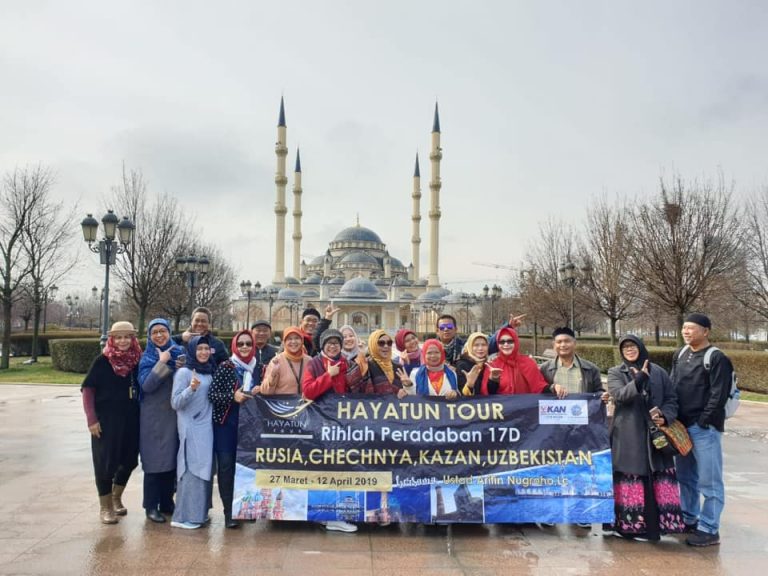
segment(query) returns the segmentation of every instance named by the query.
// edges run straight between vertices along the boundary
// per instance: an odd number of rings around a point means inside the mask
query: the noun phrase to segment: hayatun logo
[[[582,409],[581,405],[577,404],[573,404],[571,407],[571,414],[574,416],[580,416],[582,413]]]
[[[312,404],[312,400],[308,400],[302,397],[298,402],[291,402],[287,400],[268,400],[262,396],[266,405],[269,410],[270,414],[276,418],[282,418],[286,420],[296,420],[304,416],[303,412]]]

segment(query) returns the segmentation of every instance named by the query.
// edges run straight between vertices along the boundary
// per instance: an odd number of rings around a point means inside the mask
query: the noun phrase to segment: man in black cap
[[[540,367],[540,371],[549,385],[549,391],[563,399],[568,393],[587,393],[603,391],[603,387],[599,368],[594,364],[576,355],[576,339],[574,331],[567,327],[560,327],[553,330],[553,348],[556,353],[557,357],[544,363]],[[580,528],[589,529],[592,525],[588,523],[576,523]]]
[[[602,391],[603,387],[599,368],[594,364],[576,355],[576,339],[574,331],[566,326],[553,330],[553,348],[557,355],[555,359],[550,360],[541,365],[540,370],[544,378],[550,386],[550,391],[556,394],[561,398],[570,393],[589,393]]]
[[[320,350],[315,346],[314,337],[315,332],[321,317],[321,316],[318,310],[312,307],[308,307],[303,311],[301,321],[299,328],[302,334],[306,351],[309,356],[315,356],[319,354]]]
[[[724,494],[722,444],[725,416],[725,405],[728,399],[734,369],[729,358],[719,350],[713,350],[708,357],[710,365],[705,365],[707,350],[712,346],[708,340],[712,322],[705,314],[694,313],[686,317],[681,330],[685,345],[674,357],[671,377],[678,394],[678,418],[686,427],[693,443],[693,449],[686,457],[680,456],[675,457],[678,481],[680,485],[683,517],[688,532],[692,533],[686,541],[689,545],[702,547],[719,544],[719,523],[724,504]]]
[[[278,352],[277,348],[268,343],[271,337],[271,324],[266,320],[259,319],[254,322],[251,327],[251,332],[255,349],[254,358],[256,362],[253,372],[253,386],[260,386],[268,363],[273,359]]]

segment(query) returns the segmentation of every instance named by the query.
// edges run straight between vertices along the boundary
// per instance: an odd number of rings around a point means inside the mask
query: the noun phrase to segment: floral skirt
[[[614,472],[615,528],[618,533],[633,536],[643,536],[656,541],[661,534],[682,533],[685,528],[681,511],[680,492],[674,467],[660,472],[654,472],[650,477]]]

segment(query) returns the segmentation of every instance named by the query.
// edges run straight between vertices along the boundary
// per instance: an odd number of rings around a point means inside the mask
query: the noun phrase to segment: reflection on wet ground
[[[719,547],[693,550],[676,537],[666,537],[658,544],[632,542],[602,535],[599,524],[588,530],[563,525],[541,529],[534,525],[362,526],[357,534],[326,533],[321,527],[309,523],[273,522],[245,523],[240,530],[225,530],[218,501],[209,527],[195,531],[184,531],[146,521],[141,507],[141,471],[134,473],[124,498],[130,512],[115,527],[99,524],[97,498],[91,470],[89,443],[77,388],[1,385],[0,396],[0,574],[165,574],[333,574],[394,575],[401,574],[480,575],[503,574],[677,575],[758,574],[768,561],[768,406],[743,403],[738,415],[731,421],[725,438],[727,497]]]

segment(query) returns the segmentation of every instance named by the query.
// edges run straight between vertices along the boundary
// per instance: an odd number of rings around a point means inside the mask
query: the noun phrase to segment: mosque
[[[431,136],[429,198],[429,268],[427,277],[422,277],[420,262],[421,232],[421,179],[418,153],[413,174],[411,256],[408,266],[400,259],[390,254],[378,233],[357,223],[336,233],[323,254],[307,262],[301,259],[302,190],[300,152],[296,151],[293,187],[292,275],[286,275],[286,191],[287,129],[284,102],[281,98],[275,150],[277,159],[275,217],[275,273],[271,284],[240,298],[233,303],[233,329],[239,329],[258,318],[269,318],[276,334],[288,326],[298,324],[300,311],[311,304],[322,313],[328,303],[341,310],[335,320],[336,325],[351,324],[361,337],[380,327],[388,329],[409,328],[420,333],[433,331],[436,318],[446,304],[451,302],[450,291],[440,286],[438,266],[439,259],[440,189],[441,135],[438,107],[436,103]]]

